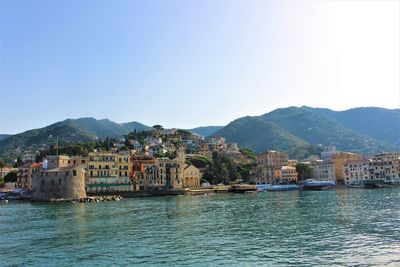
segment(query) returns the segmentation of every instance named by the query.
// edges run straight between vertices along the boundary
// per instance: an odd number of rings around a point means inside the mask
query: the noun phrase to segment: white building
[[[313,173],[312,177],[314,180],[323,181],[334,181],[336,182],[335,170],[334,165],[333,163],[329,161],[318,160],[311,163],[312,169],[313,169]]]
[[[326,146],[322,152],[321,152],[320,156],[322,160],[330,159],[333,155],[337,154],[336,147],[334,146]]]

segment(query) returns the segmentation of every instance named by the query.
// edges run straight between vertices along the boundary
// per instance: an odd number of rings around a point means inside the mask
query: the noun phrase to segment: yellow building
[[[130,176],[130,172],[129,168],[130,164],[130,156],[129,152],[121,152],[116,154],[117,164],[116,162],[117,169],[117,173],[119,180],[119,181],[123,181],[127,183],[132,183],[131,177]],[[130,190],[123,190],[126,191],[132,191],[133,189],[133,185],[130,186],[132,187],[128,189]]]
[[[122,154],[120,155],[109,152],[93,152],[89,154],[87,173],[87,193],[102,192],[124,192],[133,190],[133,184],[129,176],[129,155]],[[119,176],[120,172],[122,176]],[[128,169],[125,167],[128,166]]]
[[[281,169],[281,174],[280,181],[284,183],[297,182],[298,174],[295,167],[289,166],[282,166]]]
[[[184,171],[183,182],[183,188],[190,188],[199,187],[200,185],[200,178],[201,180],[200,170],[194,166],[192,165],[185,165]]]
[[[345,180],[344,165],[346,161],[355,160],[361,160],[362,156],[359,154],[345,152],[341,152],[334,155],[333,155],[331,160],[334,166],[335,170],[336,180],[338,184],[344,184]]]

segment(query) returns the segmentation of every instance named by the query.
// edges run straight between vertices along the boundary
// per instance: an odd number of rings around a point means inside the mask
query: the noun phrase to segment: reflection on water
[[[0,206],[0,226],[2,230],[0,241],[0,265],[61,265],[65,266],[100,265],[227,265],[340,265],[372,264],[377,265],[400,265],[400,189],[364,190],[350,190],[343,189],[321,192],[304,191],[284,192],[271,192],[239,195],[227,194],[204,196],[161,197],[128,199],[121,202],[40,204],[16,203]]]

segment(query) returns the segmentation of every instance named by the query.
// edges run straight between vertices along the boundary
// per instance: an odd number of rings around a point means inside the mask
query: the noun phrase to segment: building
[[[287,153],[270,150],[265,152],[257,155],[257,165],[253,171],[251,177],[251,181],[257,184],[267,184],[274,183],[282,181],[282,166],[288,166],[289,158]],[[288,168],[285,172],[286,178],[291,176]]]
[[[396,160],[400,159],[400,152],[388,152],[386,153],[382,153],[373,155],[372,160],[375,161],[395,160]]]
[[[353,181],[358,180],[367,180],[370,178],[369,175],[369,160],[364,160],[360,159],[362,160],[350,160],[345,162],[343,166],[344,170],[344,183],[347,185],[351,184]]]
[[[289,165],[288,164],[288,162],[289,158],[287,153],[270,150],[265,152],[258,155],[257,156],[257,164],[263,166],[272,168],[279,169],[283,166]]]
[[[32,201],[49,201],[52,199],[71,199],[84,198],[86,197],[85,184],[85,173],[84,169],[80,166],[68,166],[64,167],[58,167],[51,169],[41,169],[34,173],[32,180]]]
[[[151,156],[160,155],[164,154],[168,152],[168,149],[163,145],[154,145],[149,148],[149,155]]]
[[[121,192],[132,191],[134,186],[130,178],[129,172],[129,155],[122,154],[118,155],[114,153],[108,152],[93,152],[89,153],[89,157],[87,165],[87,178],[87,193],[114,192]],[[127,171],[126,166],[128,166],[128,170]],[[119,176],[121,170],[121,176]],[[121,162],[118,161],[121,159]]]
[[[345,177],[344,166],[345,162],[353,160],[362,160],[362,156],[359,154],[352,153],[346,152],[341,152],[332,156],[331,160],[334,165],[335,171],[336,180],[338,184],[345,184]]]
[[[324,148],[324,149],[320,154],[321,159],[324,160],[332,158],[332,156],[333,156],[338,153],[335,146],[327,146],[325,147]]]
[[[200,178],[201,180],[200,170],[194,166],[192,165],[185,165],[184,169],[183,182],[183,188],[190,188],[199,187],[200,185]]]
[[[22,156],[22,162],[25,164],[30,163],[34,163],[36,159],[36,154],[34,153],[27,153],[23,155]]]
[[[17,178],[16,187],[20,189],[27,190],[31,190],[32,188],[32,180],[33,174],[41,168],[42,164],[43,163],[28,163],[23,165],[18,168]]]
[[[124,152],[120,152],[116,154],[116,159],[117,161],[116,166],[117,168],[118,182],[119,185],[118,188],[113,189],[119,192],[134,191],[134,185],[131,177],[130,170],[130,153],[125,151]]]
[[[312,179],[320,181],[332,181],[336,182],[335,169],[333,162],[329,161],[318,160],[312,162],[311,165],[313,171],[312,174]]]
[[[162,139],[160,138],[150,137],[148,137],[144,139],[144,144],[149,146],[162,145]]]
[[[200,144],[198,151],[196,154],[201,156],[206,157],[211,159],[212,157],[212,151],[209,146],[209,144],[205,143],[201,143],[203,144]]]
[[[139,155],[131,156],[132,175],[133,181],[137,187],[138,190],[168,190],[183,189],[183,183],[185,163],[185,153],[183,147],[179,147],[176,152],[177,156],[173,160],[166,157],[157,158],[146,155]]]
[[[289,183],[293,183],[297,182],[298,173],[297,172],[295,167],[289,166],[282,166],[280,170],[276,170],[279,171],[281,171],[276,174],[276,178],[275,179],[277,183],[285,183],[283,184]]]
[[[378,160],[371,160],[369,164],[369,175],[371,179],[396,180],[400,180],[400,159],[396,159],[396,157],[378,157]]]
[[[250,179],[250,181],[256,184],[270,184],[274,182],[274,178],[275,178],[277,174],[275,169],[273,168],[266,167],[261,165],[257,165],[251,172]]]
[[[49,155],[43,160],[46,161],[47,161],[47,169],[51,169],[61,167],[67,167],[71,165],[71,160],[69,156],[63,155]]]

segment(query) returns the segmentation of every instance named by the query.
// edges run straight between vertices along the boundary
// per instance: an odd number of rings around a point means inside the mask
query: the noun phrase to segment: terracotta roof
[[[32,168],[40,168],[42,165],[41,161],[40,163],[33,163],[29,166]]]

